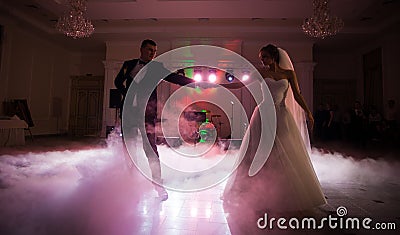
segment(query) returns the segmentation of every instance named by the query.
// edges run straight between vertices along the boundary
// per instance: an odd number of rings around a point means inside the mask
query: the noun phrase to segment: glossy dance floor
[[[355,160],[340,155],[315,153],[312,158],[313,163],[328,201],[329,205],[306,214],[297,214],[298,217],[310,216],[319,219],[333,215],[337,217],[336,209],[342,205],[347,211],[346,217],[371,218],[374,222],[390,222],[396,226],[397,230],[332,229],[327,226],[321,229],[279,229],[275,223],[273,230],[258,230],[255,223],[248,221],[248,217],[239,210],[231,214],[224,210],[223,202],[220,198],[225,186],[224,182],[207,190],[190,193],[177,192],[169,190],[169,200],[161,202],[152,186],[136,169],[128,167],[121,144],[114,144],[111,148],[103,143],[67,142],[39,142],[43,147],[28,147],[1,149],[0,154],[0,234],[86,234],[95,235],[178,234],[251,234],[255,232],[265,234],[400,234],[400,200],[399,163],[395,161],[365,160]],[[161,151],[169,151],[161,147]],[[238,230],[237,225],[242,225]]]

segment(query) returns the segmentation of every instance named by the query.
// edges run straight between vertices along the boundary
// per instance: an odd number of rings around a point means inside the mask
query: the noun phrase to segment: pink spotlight
[[[217,78],[215,73],[210,73],[208,78],[209,82],[214,83],[216,82]]]
[[[250,78],[248,74],[244,74],[242,77],[242,81],[246,81]]]
[[[194,77],[192,78],[197,82],[201,82],[202,81],[202,77],[200,73],[195,73]]]

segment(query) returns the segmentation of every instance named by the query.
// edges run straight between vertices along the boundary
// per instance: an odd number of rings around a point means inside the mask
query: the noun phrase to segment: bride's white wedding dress
[[[243,142],[249,141],[247,149],[242,145],[240,151],[244,156],[243,160],[238,167],[236,172],[227,183],[223,197],[227,205],[234,205],[245,210],[268,212],[293,211],[305,210],[325,204],[326,202],[303,140],[296,124],[289,110],[286,108],[285,101],[289,88],[289,83],[287,79],[275,80],[265,77],[265,81],[270,91],[275,105],[276,115],[276,135],[271,152],[267,161],[259,172],[255,175],[251,177],[248,175],[249,169],[260,139],[261,125],[260,113],[258,107],[254,112],[251,119],[249,129],[246,133]]]

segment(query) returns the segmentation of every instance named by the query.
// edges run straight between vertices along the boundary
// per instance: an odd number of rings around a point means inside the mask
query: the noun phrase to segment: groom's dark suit
[[[194,82],[193,80],[184,76],[180,75],[176,73],[172,73],[164,67],[163,67],[162,63],[154,61],[150,61],[147,67],[147,71],[142,81],[134,86],[139,86],[138,95],[142,98],[143,94],[148,90],[143,90],[143,88],[148,88],[149,85],[156,87],[160,80],[164,80],[175,84],[183,86]],[[124,97],[121,104],[121,109],[125,98],[126,94],[134,79],[131,75],[132,70],[139,64],[147,64],[137,59],[132,59],[134,60],[125,61],[121,69],[115,79],[114,83],[123,96]],[[158,90],[154,89],[151,94],[150,98],[147,102],[146,113],[146,120],[151,121],[150,118],[157,118],[157,91]],[[145,84],[146,83],[145,87],[141,86],[141,84]],[[123,84],[126,80],[126,86]],[[140,104],[141,102],[144,100],[140,100]],[[121,118],[122,116],[122,110],[121,112]]]
[[[153,178],[157,182],[161,181],[161,172],[158,153],[156,145],[156,136],[154,130],[157,118],[157,85],[162,79],[172,83],[183,86],[193,82],[193,80],[184,76],[174,73],[172,73],[164,67],[162,63],[154,61],[150,61],[145,68],[144,74],[140,71],[145,63],[137,59],[132,59],[134,60],[125,61],[121,69],[113,82],[123,96],[120,116],[122,119],[122,107],[126,101],[125,108],[130,108],[134,102],[135,103],[137,110],[143,110],[145,104],[145,130],[135,123],[127,124],[130,120],[124,116],[124,126],[131,126],[135,133],[138,127],[143,138],[148,138],[150,145],[144,144],[144,150],[151,166],[153,162],[152,172]],[[134,89],[129,93],[129,97],[126,97],[128,89]],[[136,96],[136,101],[134,101],[134,96]],[[136,75],[138,75],[135,81],[134,80]],[[125,81],[127,85],[123,85]],[[151,93],[150,97],[147,95]],[[136,124],[136,130],[134,127]]]

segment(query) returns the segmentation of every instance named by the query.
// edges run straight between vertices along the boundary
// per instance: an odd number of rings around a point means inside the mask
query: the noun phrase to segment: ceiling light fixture
[[[334,35],[338,33],[342,29],[344,25],[343,20],[335,16],[330,16],[330,11],[328,5],[329,0],[313,0],[313,14],[310,18],[306,18],[302,25],[303,32],[311,37],[324,39],[326,37]]]
[[[69,11],[61,17],[56,24],[56,29],[66,35],[75,39],[78,38],[89,37],[94,31],[93,25],[90,20],[85,18],[86,8],[87,4],[87,0],[68,0],[69,6]]]

